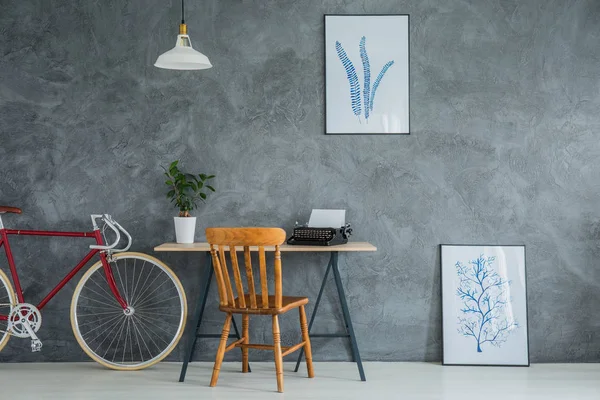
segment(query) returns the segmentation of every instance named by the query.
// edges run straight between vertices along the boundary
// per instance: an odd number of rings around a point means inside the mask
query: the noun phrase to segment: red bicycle
[[[165,358],[174,348],[182,336],[187,314],[187,304],[183,286],[173,271],[158,259],[142,253],[128,252],[132,239],[128,232],[109,215],[91,215],[93,230],[89,232],[72,232],[5,229],[1,216],[6,213],[21,214],[21,209],[0,206],[0,247],[4,247],[15,291],[4,271],[0,270],[0,352],[11,337],[30,338],[32,351],[41,351],[42,343],[36,335],[42,324],[41,309],[96,255],[100,259],[83,274],[73,294],[70,311],[72,329],[80,346],[95,361],[109,368],[119,370],[137,370],[151,366]],[[87,254],[36,306],[25,301],[9,241],[9,235],[89,238],[95,240]],[[126,247],[117,249],[123,233],[129,242]],[[107,246],[106,234],[112,232],[116,239]],[[97,221],[103,223],[100,228]]]

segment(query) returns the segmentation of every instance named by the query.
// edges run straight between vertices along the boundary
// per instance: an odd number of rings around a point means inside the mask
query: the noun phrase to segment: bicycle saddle
[[[0,206],[0,214],[7,213],[12,213],[21,214],[22,212],[22,210],[18,208],[14,207],[2,206]]]

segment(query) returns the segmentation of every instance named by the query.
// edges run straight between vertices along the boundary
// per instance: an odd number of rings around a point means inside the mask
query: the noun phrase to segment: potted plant
[[[196,225],[196,217],[191,217],[190,212],[198,206],[197,201],[206,201],[207,195],[206,190],[214,192],[216,190],[207,182],[216,177],[213,175],[200,174],[196,175],[179,171],[178,160],[171,163],[168,169],[163,167],[167,179],[165,183],[169,188],[167,196],[179,211],[179,216],[174,218],[177,243],[193,243]]]

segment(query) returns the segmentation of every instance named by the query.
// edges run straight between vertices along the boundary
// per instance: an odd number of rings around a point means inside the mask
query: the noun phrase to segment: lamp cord
[[[183,24],[185,23],[184,16],[184,0],[182,0],[182,19],[181,23]]]

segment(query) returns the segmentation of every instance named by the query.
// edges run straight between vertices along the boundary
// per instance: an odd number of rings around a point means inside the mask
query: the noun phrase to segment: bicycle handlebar
[[[91,215],[92,223],[93,221],[94,230],[98,229],[96,219],[101,219],[109,227],[113,230],[116,235],[116,239],[112,244],[108,245],[89,245],[90,249],[106,250],[110,250],[114,252],[122,252],[127,251],[130,247],[132,243],[132,239],[129,233],[108,214],[98,215],[100,214]],[[120,232],[123,232],[126,236],[128,240],[127,246],[121,249],[116,249],[116,247],[120,241],[121,237]]]
[[[120,252],[124,252],[128,250],[131,246],[132,242],[132,238],[130,234],[117,222],[113,219],[112,222],[120,231],[124,233],[128,240],[128,242],[127,246],[121,249],[113,249],[113,251]]]

